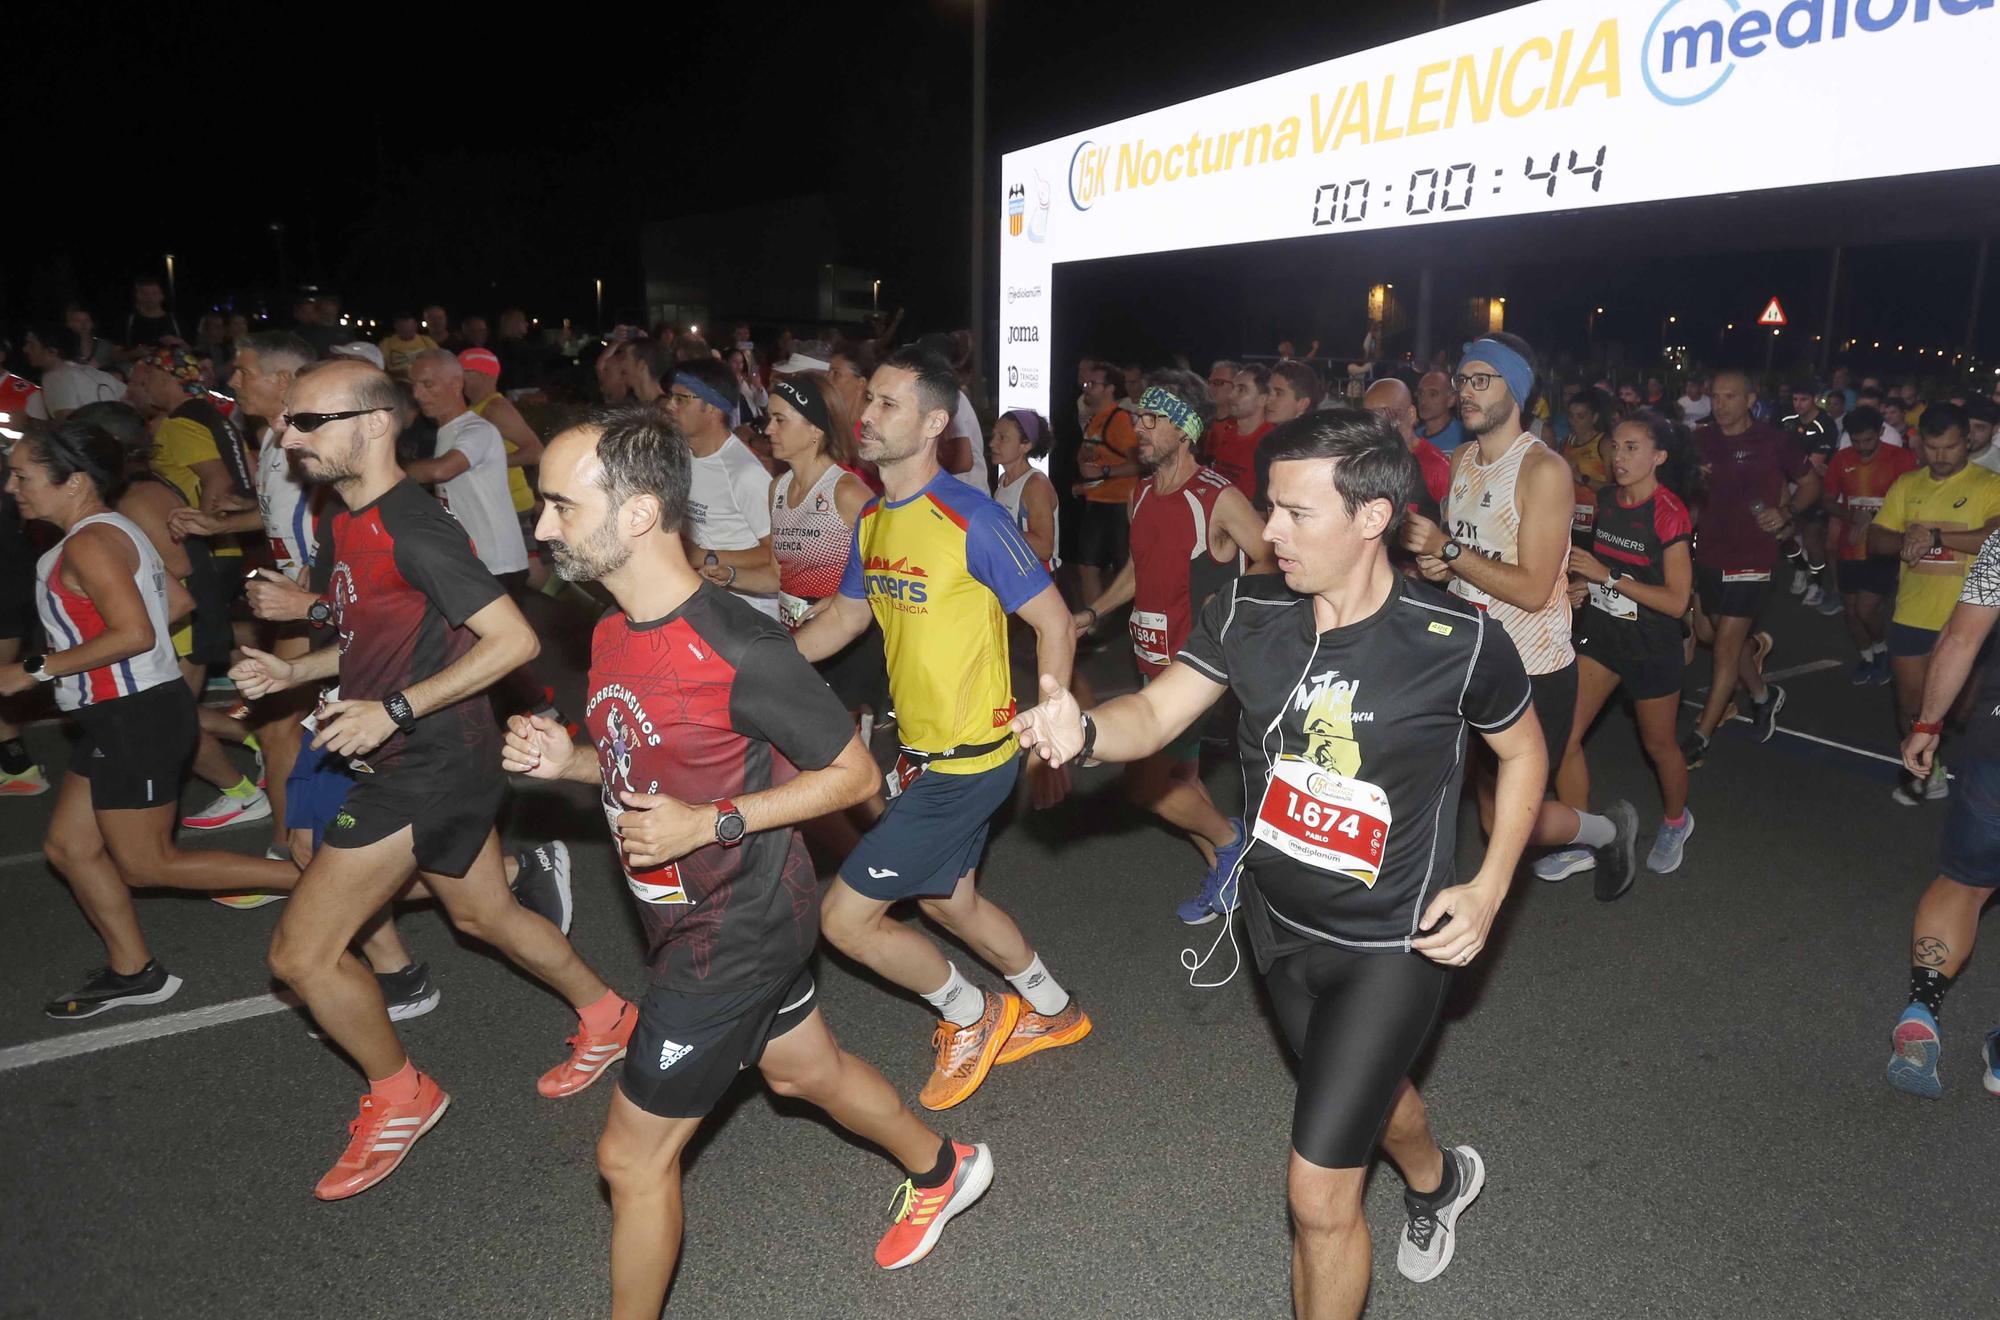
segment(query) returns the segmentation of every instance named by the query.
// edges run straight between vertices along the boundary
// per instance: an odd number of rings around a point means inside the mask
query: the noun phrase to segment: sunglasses
[[[304,433],[313,433],[329,422],[349,419],[377,412],[394,411],[386,406],[360,409],[330,412],[295,412],[286,414],[279,419],[279,430],[294,429]]]

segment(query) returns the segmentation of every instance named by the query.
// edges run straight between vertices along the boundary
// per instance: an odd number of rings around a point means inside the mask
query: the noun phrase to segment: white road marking
[[[1846,662],[1832,658],[1825,658],[1762,674],[1766,682],[1842,667]]]
[[[1843,750],[1862,757],[1901,767],[1902,763],[1900,758],[1778,725],[1775,732],[1836,749]],[[1699,709],[1706,703],[1690,699],[1684,699],[1683,706]],[[1731,722],[1751,723],[1750,718],[1740,713],[1731,716]],[[1827,662],[1837,665],[1840,661]]]
[[[0,1073],[229,1023],[294,1009],[294,1005],[270,993],[195,1009],[142,1019],[0,1049]]]

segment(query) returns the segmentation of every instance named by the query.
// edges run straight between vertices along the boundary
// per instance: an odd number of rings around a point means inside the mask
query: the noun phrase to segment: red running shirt
[[[1150,677],[1163,673],[1192,630],[1197,592],[1205,598],[1215,587],[1199,590],[1193,579],[1204,563],[1214,564],[1209,537],[1217,501],[1232,485],[1221,473],[1201,466],[1183,486],[1162,496],[1148,480],[1137,488],[1131,507],[1130,551],[1135,573],[1135,595],[1128,624],[1140,670]],[[1235,563],[1240,573],[1241,553]]]

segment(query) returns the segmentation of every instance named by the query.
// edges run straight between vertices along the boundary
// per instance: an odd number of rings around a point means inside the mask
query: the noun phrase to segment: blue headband
[[[673,383],[686,390],[732,419],[738,412],[737,405],[691,374],[682,372],[675,374]]]
[[[1477,360],[1485,362],[1492,366],[1505,382],[1518,409],[1525,409],[1533,384],[1533,374],[1526,360],[1517,352],[1498,340],[1490,338],[1482,338],[1466,345],[1461,358],[1461,371],[1464,361]]]

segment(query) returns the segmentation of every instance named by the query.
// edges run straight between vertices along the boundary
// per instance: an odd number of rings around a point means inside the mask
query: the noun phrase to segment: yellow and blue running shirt
[[[917,494],[899,503],[878,496],[862,508],[841,587],[842,595],[868,602],[882,631],[891,693],[904,746],[929,754],[1003,739],[1003,745],[979,757],[936,760],[932,772],[970,775],[1007,763],[1018,747],[1007,727],[1014,716],[1006,618],[1051,585],[1048,575],[1006,510],[991,498],[942,471]]]

